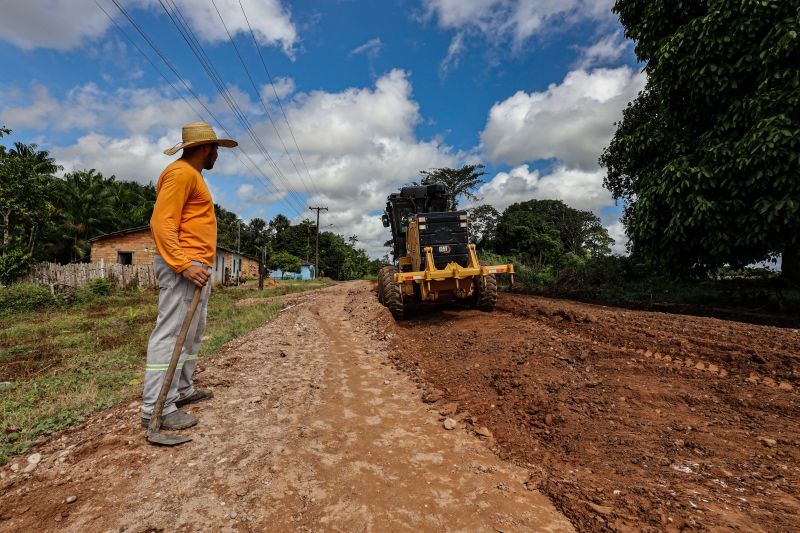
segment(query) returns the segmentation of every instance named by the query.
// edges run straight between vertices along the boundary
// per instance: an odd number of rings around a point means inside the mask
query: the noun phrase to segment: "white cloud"
[[[464,32],[459,32],[453,37],[449,46],[447,55],[440,65],[440,74],[444,75],[450,70],[458,67],[460,60],[460,55],[464,52],[466,48],[464,44]]]
[[[293,101],[284,106],[296,138],[303,152],[320,156],[351,155],[364,155],[374,152],[373,140],[383,138],[414,139],[413,129],[419,120],[419,106],[411,97],[412,90],[407,73],[401,70],[394,70],[376,81],[375,88],[352,88],[336,93],[320,91],[296,95]],[[280,144],[271,126],[263,123],[257,130],[273,148],[279,148]],[[282,131],[281,136],[287,138]]]
[[[351,50],[349,53],[350,56],[362,54],[372,57],[377,56],[383,46],[383,44],[380,38],[374,38],[361,45]]]
[[[290,78],[282,77],[278,77],[273,80],[274,84],[263,84],[260,91],[261,97],[265,102],[273,101],[277,98],[282,100],[295,91],[296,87],[294,80]]]
[[[282,200],[286,197],[286,192],[283,191],[274,193],[264,193],[264,188],[262,184],[256,185],[249,183],[243,183],[236,189],[236,196],[241,203],[247,205],[264,204],[264,205],[273,203]]]
[[[110,92],[102,90],[93,82],[70,89],[62,101],[54,99],[46,87],[33,83],[30,91],[24,94],[14,91],[0,94],[0,120],[17,128],[34,128],[54,131],[85,130],[112,127],[121,129],[132,134],[160,133],[167,129],[194,120],[196,115],[182,99],[167,96],[165,92],[158,89],[120,89]],[[209,104],[219,109],[221,101]]]
[[[93,168],[107,176],[116,175],[119,179],[134,180],[141,183],[155,182],[163,169],[174,159],[163,154],[161,146],[167,145],[168,141],[164,138],[155,141],[143,135],[135,135],[124,138],[116,138],[96,133],[90,133],[78,138],[75,144],[63,147],[54,147],[50,151],[57,161],[64,166],[64,172]]]
[[[610,65],[618,61],[629,48],[632,43],[624,38],[621,29],[615,32],[607,35],[588,47],[580,47],[581,55],[576,65],[577,69],[587,69],[594,66]]]
[[[482,34],[490,41],[498,43],[510,38],[517,47],[535,35],[566,28],[578,22],[589,20],[613,20],[610,12],[614,0],[423,0],[426,18],[436,18],[440,27],[459,30],[468,30]]]
[[[32,84],[30,93],[34,100],[26,105],[21,105],[17,107],[7,107],[0,111],[0,122],[12,124],[17,128],[40,128],[47,123],[47,119],[57,113],[60,108],[59,103],[51,97],[46,87],[36,84]],[[6,94],[1,95],[4,102],[12,102],[21,98],[20,91],[13,91]],[[59,121],[52,126],[58,127]]]
[[[52,48],[63,50],[74,48],[104,35],[110,23],[108,19],[92,0],[0,0],[0,38],[24,50],[31,50],[37,48]]]
[[[0,38],[22,49],[51,48],[62,50],[77,48],[103,36],[112,23],[92,0],[0,0]],[[288,11],[279,0],[244,1],[247,17],[259,42],[264,45],[278,46],[291,57],[298,39],[297,30]],[[199,2],[192,0],[174,0],[198,37],[207,42],[227,41],[228,37],[211,2]],[[232,34],[243,33],[249,36],[249,27],[237,0],[215,0],[229,30]],[[132,0],[123,4],[130,13],[137,8],[153,10],[166,20],[166,16],[157,0]],[[101,0],[104,9],[113,17],[123,17],[109,0]]]
[[[608,232],[610,237],[615,241],[611,248],[612,253],[616,255],[628,255],[627,245],[628,239],[624,226],[621,221],[616,221],[605,227]]]
[[[625,105],[634,99],[645,84],[645,75],[625,66],[615,69],[579,70],[569,72],[560,85],[551,84],[546,91],[529,93],[521,91],[492,107],[486,126],[481,134],[482,151],[491,162],[513,165],[528,161],[553,158],[565,163],[567,167],[588,170],[596,168],[598,158],[614,132],[614,122],[620,119]]]
[[[262,44],[280,46],[287,55],[294,56],[294,47],[298,39],[296,27],[292,21],[289,10],[278,0],[243,1],[247,19],[243,14],[238,0],[215,0],[217,6],[229,31],[233,34],[242,33],[249,36],[248,19],[258,41]],[[198,2],[194,0],[175,0],[182,8],[181,13],[188,18],[192,27],[198,34],[200,38],[208,42],[228,41],[228,36],[219,20],[219,16],[211,2]]]
[[[542,175],[538,170],[530,171],[528,165],[521,165],[507,172],[501,172],[478,189],[477,195],[481,200],[475,203],[487,203],[502,211],[513,203],[535,199],[543,200],[548,199],[561,200],[571,207],[582,210],[597,211],[614,203],[608,191],[604,189],[602,183],[605,172],[600,169],[589,171],[569,169],[561,165],[548,174]]]

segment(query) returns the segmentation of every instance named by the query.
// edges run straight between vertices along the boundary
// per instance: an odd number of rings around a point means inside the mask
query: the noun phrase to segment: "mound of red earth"
[[[423,311],[391,327],[396,364],[414,373],[428,391],[422,397],[448,415],[465,421],[503,457],[530,468],[529,488],[544,491],[580,530],[648,529],[669,531],[735,528],[744,530],[787,531],[800,528],[800,411],[798,407],[800,330],[752,325],[736,321],[620,309],[537,297],[503,294],[494,314],[452,307]]]

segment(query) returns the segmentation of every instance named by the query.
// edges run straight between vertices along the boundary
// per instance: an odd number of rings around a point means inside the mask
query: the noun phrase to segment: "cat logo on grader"
[[[392,229],[394,266],[383,267],[378,275],[378,298],[392,313],[395,319],[401,319],[413,305],[431,302],[460,301],[484,311],[494,311],[497,297],[496,274],[507,274],[514,281],[514,264],[486,266],[479,262],[474,244],[469,243],[469,218],[466,211],[448,211],[444,185],[439,184],[404,187],[399,192],[389,195],[385,212],[382,218],[384,226]]]

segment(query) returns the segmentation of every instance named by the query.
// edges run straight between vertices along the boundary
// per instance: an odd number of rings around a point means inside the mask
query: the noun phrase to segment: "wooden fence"
[[[118,289],[125,289],[136,285],[146,288],[158,288],[156,275],[151,265],[125,265],[113,263],[106,264],[102,261],[98,263],[81,263],[62,265],[51,263],[41,263],[33,267],[31,271],[22,281],[46,286],[61,285],[76,287],[84,285],[96,279],[106,278]]]

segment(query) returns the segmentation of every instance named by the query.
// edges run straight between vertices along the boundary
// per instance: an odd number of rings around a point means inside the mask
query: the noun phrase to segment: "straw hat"
[[[173,155],[182,149],[210,143],[215,143],[223,147],[232,148],[238,145],[236,141],[229,139],[218,139],[211,125],[202,121],[198,121],[183,126],[182,131],[182,141],[170,148],[163,151],[167,155]]]

